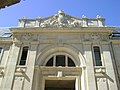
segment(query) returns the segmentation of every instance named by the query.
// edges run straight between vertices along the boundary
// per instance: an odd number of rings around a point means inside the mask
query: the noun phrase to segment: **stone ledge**
[[[55,77],[59,76],[67,76],[65,75],[70,76],[72,76],[70,75],[75,76],[82,73],[82,68],[80,67],[60,67],[62,66],[58,67],[50,67],[40,66],[39,68],[41,72],[44,76],[49,76],[47,75],[53,76],[57,76]],[[62,74],[63,75],[61,75],[61,74]]]

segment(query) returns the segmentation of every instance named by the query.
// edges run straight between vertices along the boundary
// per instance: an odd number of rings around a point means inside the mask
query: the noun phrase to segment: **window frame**
[[[61,66],[63,67],[67,66],[67,64],[66,61],[67,63],[66,59],[67,61],[66,57],[68,56],[62,55],[56,55],[56,61],[55,65],[56,67]],[[59,61],[60,57],[62,57],[63,58],[61,62],[62,62],[64,63],[60,63],[60,59]],[[49,61],[49,60],[48,59],[48,61]],[[54,62],[53,61],[53,63],[54,63]],[[61,64],[62,65],[60,65],[60,64]]]
[[[29,52],[30,47],[28,46],[22,46],[20,51],[19,60],[17,64],[17,65],[22,66],[28,65],[27,64]],[[21,60],[22,56],[23,50],[24,47],[28,47],[27,56],[26,55],[25,65],[20,65]]]
[[[1,65],[3,54],[4,50],[3,47],[0,47],[1,51],[0,56],[0,65]]]
[[[63,67],[76,67],[77,66],[75,61],[74,58],[69,55],[65,53],[57,53],[53,54],[48,57],[47,58],[44,63],[43,65],[46,66],[47,62],[53,57],[53,66],[51,67],[60,67],[56,65],[56,56],[61,55],[65,56],[65,66],[60,66]],[[68,66],[68,58],[70,58],[73,62],[75,65],[76,66]]]
[[[98,66],[96,67],[104,66],[102,55],[101,51],[102,51],[100,46],[98,45],[93,45],[92,47],[93,59],[93,66]],[[98,47],[99,49],[100,56],[101,60],[99,61],[101,61],[101,65],[97,65],[95,56],[94,47]]]

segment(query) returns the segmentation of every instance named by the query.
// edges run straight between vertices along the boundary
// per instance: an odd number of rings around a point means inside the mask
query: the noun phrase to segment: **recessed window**
[[[5,33],[1,36],[4,37],[11,37],[13,35],[10,33]]]
[[[71,66],[75,66],[75,65],[72,59],[68,57],[68,66],[73,67]]]
[[[54,57],[50,58],[46,65],[47,66],[53,66],[53,58]]]
[[[71,58],[67,56],[63,55],[58,55],[54,56],[48,60],[48,63],[47,61],[46,66],[51,66],[55,65],[56,66],[60,66],[64,67],[67,66],[71,67],[75,67],[75,64]]]
[[[3,52],[3,48],[0,47],[0,62],[1,64],[2,52]]]
[[[25,65],[26,63],[27,56],[28,52],[28,46],[24,47],[23,48],[22,53],[19,65]]]
[[[2,52],[2,48],[0,46],[0,56]]]
[[[56,66],[65,66],[65,56],[63,55],[57,55],[56,58]]]
[[[94,46],[96,47],[93,47],[94,51],[95,65],[96,66],[102,66],[101,56],[100,52],[100,48],[98,46]]]

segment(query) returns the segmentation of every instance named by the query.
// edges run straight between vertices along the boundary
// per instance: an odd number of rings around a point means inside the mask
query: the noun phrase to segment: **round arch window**
[[[66,66],[71,67],[75,67],[75,63],[73,61],[69,56],[61,55],[57,55],[52,57],[51,57],[46,64],[46,66],[61,66],[65,67]]]

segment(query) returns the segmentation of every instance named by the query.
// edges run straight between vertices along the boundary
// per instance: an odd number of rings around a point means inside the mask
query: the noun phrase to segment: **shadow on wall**
[[[102,72],[102,73],[104,76],[105,77],[110,80],[110,81],[114,83],[114,81],[111,77],[106,74],[107,73]]]

